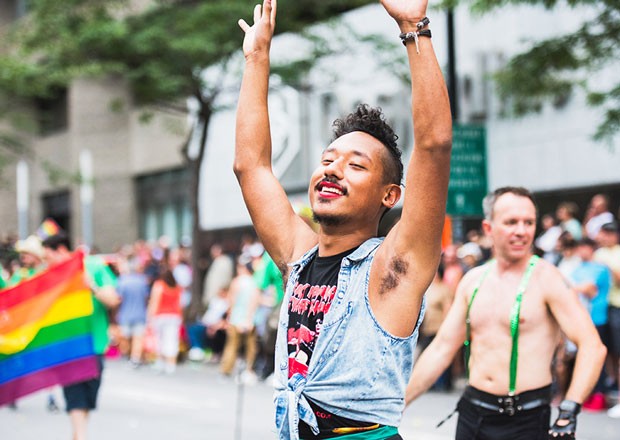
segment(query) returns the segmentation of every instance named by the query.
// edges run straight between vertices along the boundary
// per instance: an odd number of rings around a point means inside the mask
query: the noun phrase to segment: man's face
[[[594,212],[596,214],[600,214],[606,211],[607,209],[605,198],[601,196],[597,195],[592,198],[591,203],[591,208]]]
[[[577,255],[584,261],[591,261],[593,258],[594,253],[595,249],[591,245],[585,244],[580,244],[577,248]]]
[[[563,207],[559,207],[556,211],[556,216],[560,221],[564,221],[569,219],[570,217],[569,213],[567,209]]]
[[[517,261],[529,256],[536,229],[536,208],[530,199],[510,193],[505,193],[498,198],[493,209],[493,217],[490,221],[486,220],[482,223],[485,231],[492,239],[496,255],[511,261]]]
[[[458,262],[457,257],[457,247],[453,245],[448,245],[450,246],[447,246],[442,255],[443,263],[447,265],[453,264]]]
[[[614,246],[618,244],[618,233],[613,231],[608,231],[601,229],[596,238],[596,240],[600,246],[605,247],[610,247]]]
[[[61,246],[56,250],[46,247],[44,248],[45,252],[45,259],[49,265],[55,265],[63,262],[70,258],[71,254],[69,250],[65,246]]]
[[[20,259],[22,263],[25,267],[32,268],[33,268],[41,264],[41,262],[40,258],[34,255],[27,252],[22,252],[24,253],[20,253]]]
[[[386,182],[384,175],[385,163],[388,159],[386,147],[374,137],[363,132],[353,132],[342,136],[333,142],[323,153],[320,166],[316,168],[311,178],[309,189],[309,199],[314,215],[318,222],[324,225],[336,225],[345,223],[355,218],[373,219],[381,214],[385,206],[391,207],[397,202],[400,195],[400,186]],[[385,200],[389,192],[392,196]]]

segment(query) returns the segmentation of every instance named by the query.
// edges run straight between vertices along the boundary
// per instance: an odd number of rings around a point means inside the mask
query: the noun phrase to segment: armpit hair
[[[382,295],[394,289],[399,285],[401,278],[406,275],[408,271],[409,265],[403,258],[397,256],[392,259],[389,263],[387,273],[383,277],[381,281],[379,290],[379,294]]]
[[[277,263],[277,266],[282,276],[283,284],[284,287],[286,287],[288,283],[288,277],[290,273],[290,268],[288,264],[281,262],[283,263]]]

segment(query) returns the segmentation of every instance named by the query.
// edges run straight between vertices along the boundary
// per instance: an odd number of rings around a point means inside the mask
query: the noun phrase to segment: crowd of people
[[[283,297],[282,276],[260,243],[251,238],[244,239],[240,247],[227,254],[218,242],[210,247],[210,262],[204,283],[201,312],[198,319],[192,318],[189,312],[193,274],[189,263],[191,250],[186,247],[171,247],[164,236],[156,243],[137,242],[124,246],[109,255],[80,250],[85,253],[84,266],[93,291],[93,323],[101,334],[94,335],[100,373],[96,379],[63,388],[66,409],[71,418],[75,439],[85,438],[87,412],[95,408],[104,358],[123,358],[134,369],[151,368],[161,374],[174,374],[178,360],[218,363],[222,376],[238,379],[249,385],[272,374],[276,324],[273,318]],[[69,238],[62,232],[50,237],[30,236],[23,240],[6,238],[2,241],[0,290],[13,287],[71,256]],[[61,410],[51,388],[48,393],[47,409],[54,412]],[[17,410],[19,402],[11,402],[10,407]],[[241,349],[245,356],[237,362]]]
[[[245,381],[254,382],[259,378],[266,378],[273,370],[273,348],[275,333],[273,317],[283,297],[282,278],[280,272],[258,241],[246,238],[239,248],[227,254],[218,242],[210,247],[210,261],[203,288],[202,313],[199,319],[189,319],[187,314],[191,299],[192,270],[189,263],[191,250],[186,247],[171,248],[164,237],[155,243],[139,241],[121,248],[115,253],[98,255],[116,276],[115,284],[120,303],[108,312],[110,344],[106,352],[107,357],[126,357],[132,368],[139,368],[148,364],[161,373],[172,374],[179,359],[186,359],[190,361],[220,363],[222,375],[231,376],[236,373],[235,367],[238,351],[244,350],[247,369],[243,376]],[[44,270],[49,264],[41,239],[34,234],[23,240],[4,239],[0,288],[12,287]]]
[[[152,243],[139,241],[102,257],[115,274],[119,305],[109,312],[110,345],[107,350],[108,357],[124,356],[134,369],[150,364],[157,371],[172,375],[179,359],[219,364],[221,374],[228,377],[237,374],[248,384],[267,378],[273,371],[273,356],[278,312],[283,296],[282,278],[279,270],[259,242],[248,238],[233,252],[226,252],[218,242],[211,246],[209,264],[203,286],[203,315],[197,320],[185,319],[191,296],[192,271],[189,264],[191,251],[188,247],[170,248],[165,239]],[[583,407],[595,411],[606,409],[611,417],[620,417],[620,404],[612,405],[617,394],[620,345],[620,252],[618,220],[609,210],[609,198],[600,194],[593,197],[583,221],[578,220],[578,206],[572,202],[560,202],[555,213],[541,216],[540,233],[535,241],[536,253],[556,265],[579,294],[608,350],[608,358],[594,391]],[[443,251],[438,272],[427,292],[427,309],[420,333],[419,350],[423,350],[432,341],[449,309],[458,284],[467,272],[493,258],[489,240],[478,230],[470,230],[466,242],[448,245]],[[34,235],[22,240],[4,239],[0,287],[14,286],[44,270],[48,263],[41,240]],[[568,340],[559,344],[554,364],[557,398],[565,392],[575,354],[575,348]],[[450,390],[464,374],[463,356],[457,356],[450,367],[433,386],[433,390]],[[49,410],[57,410],[58,406],[50,393]],[[235,368],[240,352],[242,369]]]
[[[606,361],[593,392],[583,404],[584,409],[592,411],[606,411],[610,417],[620,418],[620,405],[618,399],[618,383],[620,347],[620,236],[618,218],[609,210],[610,200],[606,195],[597,194],[592,199],[581,222],[578,205],[570,201],[560,203],[554,213],[546,213],[541,216],[540,231],[535,241],[535,252],[544,259],[556,265],[574,290],[587,310],[608,352]],[[477,230],[472,230],[467,235],[467,243],[450,245],[444,250],[439,270],[427,293],[427,308],[418,346],[421,351],[428,346],[435,336],[452,303],[459,282],[471,268],[485,264],[493,257],[488,239]],[[558,346],[553,365],[555,382],[554,389],[556,401],[560,401],[567,388],[575,359],[576,348],[569,340],[561,340]],[[446,390],[453,387],[453,381],[464,377],[463,356],[457,356],[448,370],[444,372],[433,386],[433,390]]]

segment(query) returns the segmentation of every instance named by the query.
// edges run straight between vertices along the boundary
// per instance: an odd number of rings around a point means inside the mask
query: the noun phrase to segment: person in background
[[[559,343],[553,360],[552,367],[555,381],[554,386],[554,403],[558,405],[567,392],[573,372],[577,348],[563,333]],[[565,231],[563,232],[558,240],[558,250],[560,257],[557,267],[566,280],[570,280],[571,274],[580,266],[582,261],[577,252],[577,246],[578,242],[573,238],[571,234]]]
[[[428,289],[425,295],[427,302],[427,306],[424,319],[420,331],[420,336],[418,345],[421,352],[428,347],[436,335],[442,323],[445,318],[452,303],[454,295],[454,291],[443,281],[443,266],[440,264],[436,275]],[[433,385],[430,390],[439,391],[448,391],[452,389],[452,376],[450,365],[441,375]]]
[[[43,260],[44,258],[44,250],[41,241],[38,237],[32,235],[23,240],[16,241],[15,248],[16,252],[19,254],[21,266],[18,270],[14,271],[7,283],[7,286],[14,286],[25,280],[30,278],[45,269],[46,266]]]
[[[583,223],[584,234],[592,240],[596,240],[599,231],[602,225],[608,223],[615,221],[613,215],[609,210],[609,197],[603,194],[596,194],[591,200],[585,215]]]
[[[605,346],[609,347],[608,308],[608,300],[611,281],[611,274],[608,268],[604,265],[594,261],[594,252],[597,244],[591,239],[587,237],[578,242],[577,251],[582,263],[573,271],[570,277],[575,290],[582,295],[582,299],[588,310],[601,340]],[[583,402],[583,408],[592,411],[601,411],[606,409],[605,394],[605,369],[601,367],[596,384],[589,398]]]
[[[483,255],[479,245],[473,242],[468,242],[460,246],[457,250],[457,257],[460,261],[463,268],[463,272],[466,273],[473,268],[479,265],[483,257]]]
[[[464,274],[464,268],[458,258],[457,253],[458,246],[452,244],[447,246],[444,250],[441,256],[441,263],[444,269],[443,281],[454,291],[456,291],[457,286]]]
[[[182,322],[181,297],[182,293],[182,287],[178,285],[172,271],[166,267],[159,279],[153,284],[147,309],[147,322],[152,325],[156,335],[157,359],[154,366],[155,370],[164,372],[168,374],[173,374],[176,368],[180,339],[180,329]]]
[[[609,363],[610,377],[614,378],[617,386],[620,388],[620,315],[620,250],[619,237],[620,231],[616,222],[611,222],[602,226],[597,237],[597,241],[600,247],[595,252],[594,257],[594,261],[606,265],[611,272],[612,277],[609,295],[608,321],[609,331]],[[620,418],[620,399],[618,403],[608,410],[608,416],[615,418]]]
[[[15,244],[15,251],[19,254],[20,266],[14,271],[5,284],[5,287],[12,287],[36,275],[45,269],[46,265],[44,259],[44,249],[40,240],[36,235],[31,235],[23,240],[18,240]],[[47,404],[46,406],[49,412],[58,412],[59,408],[53,392],[53,387],[48,390]],[[12,402],[9,406],[13,409],[17,408],[16,402]]]
[[[91,319],[94,347],[95,352],[98,356],[100,375],[93,379],[63,387],[63,392],[66,403],[66,409],[69,415],[73,432],[72,436],[73,440],[85,440],[87,436],[87,423],[90,412],[96,408],[98,395],[101,382],[101,374],[103,370],[103,357],[108,345],[108,310],[118,307],[121,299],[115,289],[116,279],[113,273],[101,258],[91,256],[84,259],[85,272],[91,287],[94,312]],[[69,239],[63,232],[44,239],[42,244],[45,251],[45,259],[49,266],[59,264],[70,258],[72,254]]]
[[[121,351],[124,355],[128,355],[131,364],[134,368],[140,366],[142,360],[143,340],[146,324],[146,310],[150,292],[149,281],[144,272],[143,264],[136,257],[122,263],[120,268],[121,272],[117,285],[117,291],[121,298],[121,303],[117,315],[117,319],[121,332]]]
[[[158,259],[159,255],[159,252],[156,252],[155,247],[145,255],[144,260],[144,274],[146,275],[149,282],[149,288],[151,288],[156,280],[159,279],[161,271],[161,259]]]
[[[253,271],[251,259],[240,255],[237,265],[237,275],[232,281],[230,287],[230,298],[231,306],[229,314],[225,347],[220,366],[220,372],[227,377],[233,373],[240,347],[244,346],[245,358],[245,370],[241,376],[243,382],[249,384],[255,383],[257,379],[253,369],[257,354],[257,340],[255,322],[255,315],[260,299],[260,292],[252,275]]]
[[[228,325],[228,314],[230,307],[229,294],[228,289],[220,289],[217,295],[210,300],[206,310],[200,321],[189,326],[188,333],[190,344],[190,349],[188,353],[188,359],[195,362],[199,362],[204,361],[206,357],[205,350],[210,350],[211,354],[209,361],[215,363],[219,362],[225,346],[226,338],[226,332]]]
[[[559,222],[559,226],[561,227],[562,231],[567,232],[571,235],[573,239],[579,241],[583,235],[583,226],[576,217],[578,216],[579,209],[576,203],[572,202],[561,202],[556,209],[556,216]]]
[[[541,221],[542,232],[536,239],[534,243],[537,249],[539,249],[542,253],[543,258],[553,264],[556,265],[559,260],[560,256],[557,250],[557,243],[562,231],[561,227],[557,225],[554,217],[550,214],[546,214],[542,216]]]
[[[273,373],[274,369],[275,342],[277,330],[277,324],[279,311],[282,301],[284,295],[282,274],[272,259],[264,250],[259,257],[253,259],[254,278],[258,287],[261,292],[261,299],[256,321],[259,346],[259,351],[256,368],[257,373],[261,379],[265,379]]]
[[[456,440],[487,439],[538,439],[552,437],[574,439],[581,403],[586,399],[597,380],[606,355],[606,350],[589,316],[559,270],[550,263],[532,254],[532,246],[535,234],[537,209],[532,195],[527,189],[519,187],[501,187],[487,195],[483,202],[484,214],[483,229],[493,240],[494,258],[487,263],[468,272],[459,285],[452,306],[433,341],[416,362],[407,389],[406,403],[410,403],[431,386],[459,349],[464,346],[466,351],[465,364],[468,369],[468,385],[457,405],[459,416],[456,432]],[[578,348],[572,379],[556,420],[550,428],[552,375],[550,367],[562,331]]]
[[[192,271],[183,254],[182,249],[176,248],[169,251],[168,264],[172,272],[177,284],[182,290],[180,301],[182,310],[186,308],[190,304],[191,300]]]
[[[203,305],[207,307],[211,299],[220,295],[222,290],[227,290],[234,276],[234,261],[227,255],[223,251],[222,246],[218,243],[214,243],[210,249],[210,254],[212,260],[205,277],[203,292]]]
[[[491,245],[486,237],[481,234],[480,230],[476,229],[471,229],[473,230],[468,231],[466,236],[468,240],[466,244],[471,243],[477,245],[481,253],[481,257],[479,260],[479,264],[482,264],[490,259],[492,254]]]

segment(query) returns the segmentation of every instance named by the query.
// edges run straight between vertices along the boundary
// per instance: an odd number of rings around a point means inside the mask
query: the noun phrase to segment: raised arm
[[[412,90],[412,109],[415,143],[408,169],[401,219],[390,232],[376,255],[371,274],[371,286],[380,286],[375,290],[380,293],[371,298],[371,304],[379,321],[389,331],[396,335],[405,336],[413,331],[423,294],[434,276],[439,261],[441,236],[444,220],[448,185],[452,136],[451,116],[447,91],[433,48],[431,40],[428,36],[418,36],[417,43],[413,40],[406,43],[410,69]],[[396,21],[402,33],[418,32],[418,24],[426,17],[427,0],[380,0],[386,10]],[[384,286],[393,287],[390,295],[382,295]]]
[[[295,214],[283,189],[272,171],[271,160],[272,149],[268,111],[269,65],[269,51],[275,26],[276,10],[276,0],[264,0],[263,5],[257,5],[254,9],[254,23],[251,27],[243,20],[239,20],[239,25],[245,33],[243,48],[245,59],[245,66],[238,103],[236,123],[236,140],[234,170],[240,185],[245,202],[256,230],[263,244],[278,266],[288,263],[299,256],[316,242],[316,237],[313,231]]]
[[[397,253],[414,253],[417,267],[427,266],[431,277],[436,268],[440,252],[440,241],[444,220],[447,195],[452,137],[452,123],[448,95],[444,79],[434,52],[431,38],[420,36],[417,44],[413,41],[409,41],[406,46],[410,70],[412,93],[412,110],[414,133],[414,146],[406,177],[402,216],[390,239]],[[381,0],[388,13],[396,20],[402,33],[419,31],[417,25],[426,15],[427,0]]]

